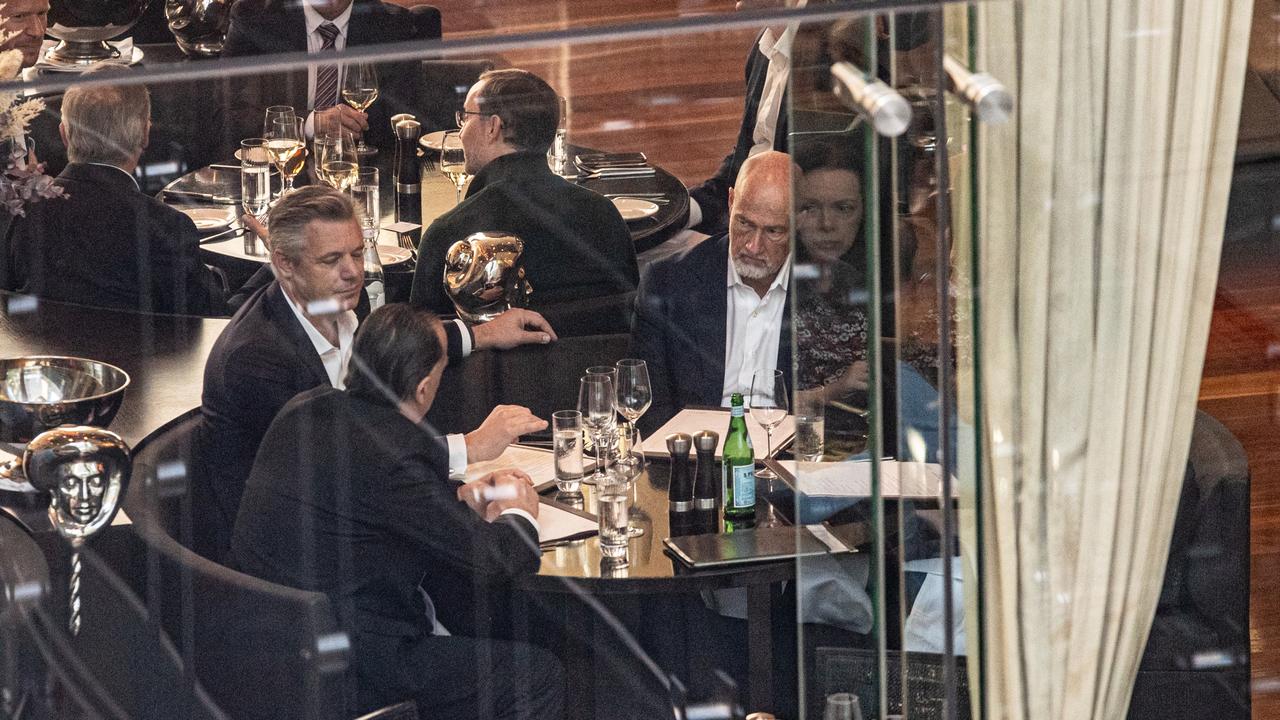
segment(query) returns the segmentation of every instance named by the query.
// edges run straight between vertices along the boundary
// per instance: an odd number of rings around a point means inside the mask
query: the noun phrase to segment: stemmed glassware
[[[757,372],[753,377],[749,400],[751,417],[765,430],[767,438],[767,458],[772,456],[771,433],[788,415],[788,399],[784,373],[778,370],[763,372]],[[775,480],[776,474],[766,466],[756,473],[757,478]]]
[[[615,384],[616,396],[616,409],[626,420],[629,427],[627,437],[636,448],[640,447],[641,439],[639,431],[635,424],[651,405],[652,394],[646,361],[635,359],[622,359],[615,364],[616,380]],[[625,464],[640,462],[635,453],[631,452],[620,457],[619,462]]]
[[[596,461],[595,472],[590,476],[585,476],[581,482],[587,484],[594,484],[604,477],[604,460],[602,456],[602,448],[615,427],[616,417],[614,406],[614,388],[612,379],[606,375],[587,375],[581,378],[578,408],[582,416],[582,424],[592,436]]]
[[[466,171],[465,158],[463,147],[459,131],[447,131],[443,137],[441,148],[440,170],[454,183],[456,190],[456,205],[461,203],[463,190],[469,177]]]
[[[341,90],[341,97],[346,104],[358,111],[365,112],[377,98],[379,93],[377,72],[374,65],[367,63],[348,64],[345,69],[343,83]],[[367,145],[361,132],[355,151],[361,157],[377,154],[377,149]]]
[[[289,105],[274,105],[266,108],[264,115],[263,132],[263,136],[267,138],[272,137],[276,120],[281,118],[296,117],[295,109]]]
[[[317,135],[314,142],[316,176],[328,186],[343,191],[348,191],[357,179],[359,166],[353,138],[349,131],[337,130]]]
[[[273,163],[283,178],[282,196],[292,191],[294,178],[304,165],[306,156],[304,126],[303,120],[291,115],[274,118],[271,130],[266,136],[267,147]]]

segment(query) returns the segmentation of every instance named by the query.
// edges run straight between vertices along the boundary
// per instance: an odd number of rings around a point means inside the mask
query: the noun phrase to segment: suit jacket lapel
[[[330,385],[329,377],[319,356],[316,352],[313,344],[285,299],[283,292],[277,281],[267,291],[267,300],[271,313],[271,320],[286,339],[288,344],[299,356],[313,380],[312,385]]]
[[[700,333],[702,346],[707,349],[702,366],[703,379],[700,387],[705,388],[704,404],[714,406],[719,405],[724,384],[727,320],[727,297],[726,280],[728,268],[728,238],[726,234],[716,242],[720,246],[707,264],[700,282],[701,293],[700,308],[695,308],[696,316],[704,319]]]

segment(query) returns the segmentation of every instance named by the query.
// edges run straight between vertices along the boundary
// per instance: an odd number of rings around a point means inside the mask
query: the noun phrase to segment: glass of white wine
[[[304,126],[302,119],[295,116],[283,116],[274,119],[271,133],[267,137],[267,148],[276,167],[283,179],[283,188],[280,195],[287,194],[293,190],[294,179],[304,165],[306,156]]]
[[[356,181],[359,167],[354,138],[349,131],[337,130],[317,135],[314,143],[316,172],[319,180],[332,188],[347,192]]]
[[[469,178],[466,168],[465,156],[459,131],[447,131],[442,139],[440,168],[441,172],[448,176],[454,184],[456,189],[456,204],[461,203],[463,191]]]
[[[346,104],[360,112],[365,112],[378,98],[379,93],[377,72],[372,63],[349,64],[345,69],[341,97]],[[362,132],[355,150],[360,157],[371,156],[377,154],[377,149],[366,144]]]

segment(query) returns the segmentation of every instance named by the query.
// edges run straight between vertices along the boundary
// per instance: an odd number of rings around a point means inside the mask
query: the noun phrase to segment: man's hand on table
[[[356,133],[365,132],[368,128],[368,121],[367,114],[343,104],[338,104],[324,110],[316,111],[313,117],[313,130],[315,135],[331,132],[341,129]]]
[[[467,452],[467,463],[486,461],[497,458],[508,446],[522,435],[543,430],[548,426],[547,421],[536,417],[528,408],[515,405],[498,405],[480,426],[464,436]]]
[[[475,338],[475,350],[488,348],[505,350],[526,344],[546,344],[556,340],[557,336],[551,326],[539,313],[527,309],[515,308],[503,313],[491,321],[473,326],[472,331]]]
[[[464,502],[487,521],[492,522],[505,510],[514,509],[521,510],[536,518],[538,514],[539,499],[532,486],[532,479],[524,472],[514,468],[509,468],[492,472],[478,480],[467,483],[459,487],[457,493],[458,499]]]

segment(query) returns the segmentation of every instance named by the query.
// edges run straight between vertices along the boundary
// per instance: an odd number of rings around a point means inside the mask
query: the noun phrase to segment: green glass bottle
[[[724,484],[724,500],[723,511],[726,522],[741,526],[755,518],[755,471],[754,454],[744,415],[744,402],[741,393],[734,393],[731,397],[731,417],[722,453],[722,480]]]

